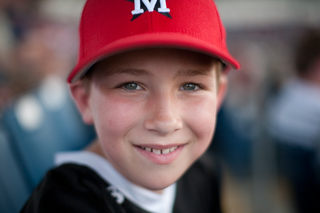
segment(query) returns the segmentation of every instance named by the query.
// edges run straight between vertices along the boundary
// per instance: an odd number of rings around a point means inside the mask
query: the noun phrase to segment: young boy
[[[58,167],[50,171],[25,206],[22,212],[156,212],[160,213],[177,212],[220,212],[219,190],[213,167],[206,158],[199,159],[209,146],[215,127],[216,114],[225,94],[227,83],[224,69],[231,66],[239,69],[239,64],[230,56],[226,47],[224,30],[213,0],[184,1],[180,0],[88,0],[83,11],[80,27],[80,51],[78,64],[68,77],[72,94],[85,122],[94,125],[97,133],[97,140],[90,145],[86,151],[60,154],[57,159]]]

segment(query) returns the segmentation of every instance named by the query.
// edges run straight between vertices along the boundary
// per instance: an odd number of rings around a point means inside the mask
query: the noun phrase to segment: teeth
[[[164,149],[163,151],[162,149],[162,154],[168,154],[170,151],[170,149]]]
[[[172,147],[171,149],[170,147],[170,152],[172,152],[176,149],[178,148],[176,147]]]
[[[153,149],[152,148],[152,152],[156,154],[161,154],[161,150]]]
[[[171,152],[172,152],[177,149],[177,145],[176,147],[174,147],[166,149],[161,149],[163,150],[159,149],[154,149],[146,147],[140,147],[147,151],[150,152],[152,152],[156,154],[167,154]]]

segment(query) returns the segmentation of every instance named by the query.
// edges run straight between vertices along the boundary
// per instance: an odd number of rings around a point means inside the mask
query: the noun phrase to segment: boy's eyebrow
[[[182,76],[186,76],[190,77],[202,75],[200,76],[208,76],[212,75],[212,71],[211,73],[210,70],[202,69],[190,69],[186,70],[181,70],[177,73],[176,77]]]
[[[132,68],[124,69],[118,68],[120,69],[111,69],[113,68],[109,69],[105,72],[102,74],[107,77],[115,74],[128,74],[137,76],[148,75],[152,75],[152,74],[145,70],[141,69],[136,69]]]
[[[124,69],[119,71],[119,74],[129,74],[139,76],[143,75],[147,76],[150,75],[148,76],[152,75],[151,73],[143,69],[134,69],[130,68],[128,69]]]

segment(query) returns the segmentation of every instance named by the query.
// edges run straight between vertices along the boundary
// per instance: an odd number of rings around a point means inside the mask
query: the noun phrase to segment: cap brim
[[[79,62],[76,66],[72,71],[67,79],[69,83],[74,83],[81,78],[92,65],[101,60],[108,57],[124,52],[137,49],[161,47],[162,48],[176,48],[189,50],[198,52],[206,54],[219,59],[223,61],[227,65],[232,67],[235,69],[239,69],[240,65],[228,52],[222,48],[215,45],[188,35],[173,33],[150,33],[148,34],[142,34],[124,38],[110,43],[99,50],[96,54],[89,58],[83,60],[79,60]]]

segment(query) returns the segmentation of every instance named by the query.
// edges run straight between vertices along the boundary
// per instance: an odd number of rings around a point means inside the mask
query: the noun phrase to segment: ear
[[[80,112],[82,116],[83,121],[87,124],[93,124],[93,120],[90,106],[89,102],[90,92],[88,88],[87,89],[83,82],[79,81],[77,82],[69,85],[72,96],[76,104],[78,109]]]
[[[227,92],[228,84],[228,79],[226,73],[221,73],[219,81],[219,83],[217,97],[217,111],[219,110],[223,102]]]

